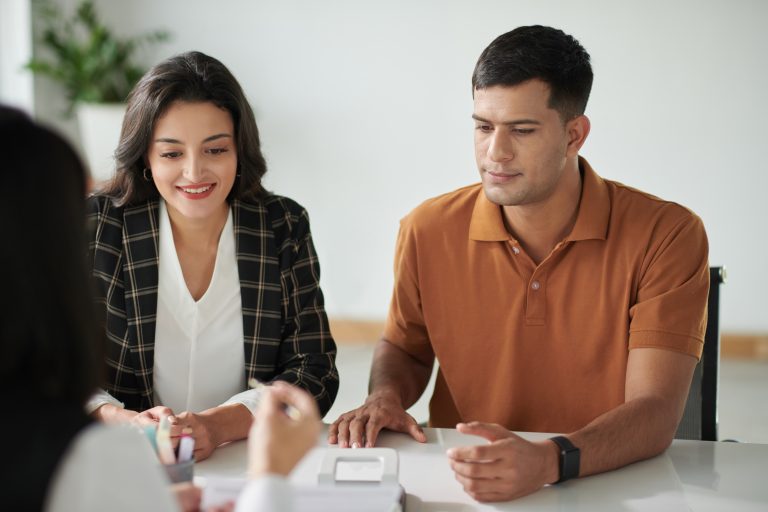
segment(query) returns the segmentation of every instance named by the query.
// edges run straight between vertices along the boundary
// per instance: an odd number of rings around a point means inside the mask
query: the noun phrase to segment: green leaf
[[[24,67],[36,74],[50,78],[61,85],[69,103],[68,112],[72,111],[75,102],[81,101],[96,102],[113,102],[124,101],[130,91],[144,73],[144,68],[136,63],[136,53],[141,47],[167,41],[170,37],[168,32],[160,30],[127,38],[119,38],[102,22],[92,1],[86,0],[79,3],[72,15],[66,17],[51,0],[32,0],[36,14],[39,49],[44,50],[44,55],[36,55]]]

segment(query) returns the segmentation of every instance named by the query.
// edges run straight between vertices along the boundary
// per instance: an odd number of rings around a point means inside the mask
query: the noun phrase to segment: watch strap
[[[580,462],[580,450],[571,443],[569,439],[563,436],[556,436],[549,439],[559,447],[559,479],[554,483],[560,483],[579,476]]]

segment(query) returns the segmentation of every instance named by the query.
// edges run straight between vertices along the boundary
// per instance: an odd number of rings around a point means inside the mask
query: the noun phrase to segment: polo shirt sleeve
[[[706,325],[709,282],[708,241],[701,218],[674,204],[674,214],[659,222],[653,238],[650,242],[640,274],[636,302],[629,310],[630,320],[629,349],[646,347],[667,349],[701,358]],[[678,215],[683,210],[685,215]]]
[[[434,356],[424,319],[421,304],[418,275],[418,258],[417,235],[412,213],[401,221],[396,247],[394,263],[394,288],[384,332],[384,339],[397,346],[424,364],[431,365],[434,360]]]

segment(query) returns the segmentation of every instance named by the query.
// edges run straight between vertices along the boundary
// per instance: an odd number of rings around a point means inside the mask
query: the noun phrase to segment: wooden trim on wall
[[[768,361],[768,334],[756,334],[750,335],[721,333],[721,357],[726,358],[763,360]]]
[[[384,327],[384,321],[378,321],[357,320],[341,319],[335,319],[331,318],[329,321],[331,331],[335,341],[339,344],[345,344],[349,345],[374,343],[381,337]]]
[[[330,319],[330,327],[335,340],[339,345],[349,345],[374,343],[380,338],[384,328],[384,322],[372,320],[354,320],[338,318],[339,319]],[[721,357],[725,358],[744,359],[768,360],[768,333],[748,335],[743,334],[721,333]]]

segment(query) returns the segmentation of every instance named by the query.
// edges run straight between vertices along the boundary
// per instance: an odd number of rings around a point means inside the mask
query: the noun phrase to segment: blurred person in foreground
[[[92,297],[90,272],[86,257],[86,176],[81,163],[69,145],[52,132],[35,124],[19,111],[0,106],[0,141],[7,184],[0,193],[0,228],[5,239],[0,252],[0,281],[5,286],[0,303],[0,399],[5,409],[0,434],[7,441],[0,479],[2,508],[15,511],[198,510],[202,491],[190,484],[171,485],[143,433],[129,426],[106,426],[94,421],[85,413],[84,404],[102,383],[104,333],[99,327]],[[321,426],[315,400],[303,390],[281,382],[267,388],[255,413],[250,432],[249,475],[251,479],[238,505],[240,510],[290,510],[290,490],[283,479],[316,441]],[[299,411],[298,419],[291,419],[284,413],[286,403]]]

